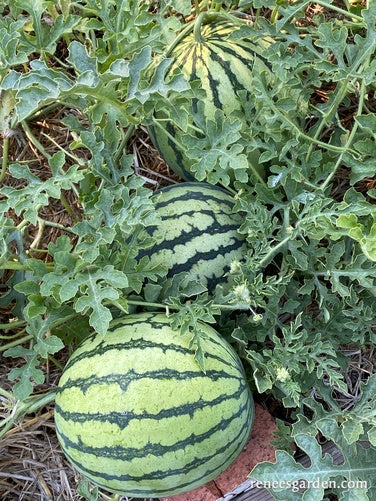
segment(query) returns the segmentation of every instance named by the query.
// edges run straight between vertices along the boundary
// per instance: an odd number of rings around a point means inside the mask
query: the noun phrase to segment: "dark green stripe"
[[[218,51],[222,51],[227,53],[237,59],[241,61],[245,66],[249,67],[250,64],[254,59],[256,57],[262,61],[270,70],[272,67],[268,60],[263,56],[262,52],[252,40],[248,38],[243,38],[239,40],[227,40],[219,39],[218,43],[214,41],[212,45],[217,47]],[[247,54],[247,56],[243,56],[239,51],[239,48],[243,49]]]
[[[165,353],[169,351],[172,351],[193,357],[193,351],[186,347],[172,344],[167,345],[165,344],[147,340],[140,337],[135,339],[129,339],[121,343],[108,343],[105,338],[99,343],[94,346],[92,350],[89,349],[75,356],[71,357],[64,370],[67,374],[67,370],[77,362],[81,360],[88,360],[93,357],[101,356],[108,351],[113,350],[122,351],[126,351],[130,353],[132,349],[138,349],[142,350],[151,349],[160,349]],[[234,365],[218,356],[211,354],[208,349],[204,356],[208,359],[219,361],[224,365],[231,367],[239,367],[239,364]],[[123,324],[117,322],[113,327],[110,327],[109,331],[115,331],[123,327],[132,327],[133,323],[129,323],[125,321]],[[166,327],[171,328],[169,323],[159,323],[161,329]],[[138,323],[145,323],[147,328],[149,328],[149,323],[148,320]],[[90,337],[93,338],[97,336],[97,333]],[[151,325],[152,329],[156,328],[152,325]],[[236,362],[236,357],[232,360]]]
[[[156,202],[156,209],[159,210],[175,202],[196,200],[207,201],[213,201],[221,205],[228,207],[233,208],[234,202],[227,191],[213,185],[202,186],[202,183],[190,183],[188,182],[175,185],[171,185],[167,187],[155,192]],[[163,199],[164,195],[163,194],[168,194],[165,200]],[[175,192],[172,197],[170,192]],[[160,197],[157,197],[158,194],[162,194]],[[197,211],[198,215],[201,211]]]
[[[233,23],[226,21],[221,22],[206,24],[202,27],[201,31],[202,37],[206,40],[219,40],[221,41],[226,40],[229,35],[237,28]]]
[[[175,65],[182,69],[185,65],[186,67],[187,61],[194,63],[196,56],[196,52],[200,45],[194,43],[193,37],[192,39],[187,39],[183,41],[182,45],[177,47],[174,63],[171,65],[171,69],[168,71],[173,71]]]
[[[178,165],[178,170],[177,174],[186,179],[194,180],[194,178],[184,167],[186,159],[183,154],[183,150],[177,147],[174,141],[167,135],[167,144],[170,149],[174,152],[175,158],[175,163],[177,167]],[[166,127],[167,132],[174,138],[176,134],[176,130],[172,122],[167,122]],[[162,146],[160,151],[163,157],[163,151],[166,149]],[[170,161],[168,156],[165,160],[168,165]],[[170,167],[173,168],[173,166]]]
[[[123,343],[111,343],[109,346],[104,336],[101,342],[94,345],[92,350],[87,350],[82,353],[78,351],[74,352],[67,363],[64,369],[65,371],[78,361],[84,359],[88,356],[94,356],[97,354],[101,355],[110,349],[129,349],[129,347],[139,348],[144,349],[145,347],[142,339],[133,339]],[[139,320],[137,316],[133,316],[127,322],[127,319],[124,323],[114,322],[109,327],[107,332],[112,332],[117,330],[118,328],[126,326],[135,326],[145,324],[148,329],[155,330],[156,332],[161,331],[170,325],[168,321],[164,323],[160,321],[153,321],[155,313],[149,316],[143,314]],[[98,334],[94,332],[84,340],[78,348],[89,344],[89,342],[98,338]],[[162,349],[165,348],[164,352],[169,348],[165,345],[160,345],[156,343],[151,343],[149,347],[158,347]],[[188,350],[185,351],[187,354]]]
[[[159,421],[170,418],[188,416],[192,419],[197,410],[202,410],[206,407],[212,407],[222,405],[229,400],[240,399],[247,389],[245,383],[237,378],[232,379],[238,379],[239,386],[236,392],[229,394],[222,394],[211,400],[205,400],[202,398],[195,402],[191,402],[166,409],[162,409],[158,412],[153,414],[144,411],[140,414],[132,411],[121,412],[108,410],[107,412],[103,413],[98,412],[94,413],[71,411],[65,410],[60,407],[58,397],[56,405],[56,411],[64,420],[79,423],[93,422],[93,424],[98,423],[107,423],[116,425],[123,431],[129,424],[133,420],[147,420]],[[126,449],[133,457],[137,457],[137,449]],[[124,396],[124,405],[126,405],[126,393]]]
[[[100,356],[111,350],[124,351],[129,352],[134,349],[143,350],[152,348],[153,349],[160,349],[165,353],[168,351],[174,351],[186,355],[190,353],[188,349],[182,346],[174,345],[168,345],[143,339],[141,336],[133,339],[127,339],[125,342],[109,343],[104,336],[102,341],[95,345],[92,350],[88,349],[81,353],[72,356],[65,367],[65,372],[73,365],[77,362],[83,359],[85,360],[93,357]],[[167,327],[170,328],[169,323],[150,323],[147,319],[141,322],[128,322],[126,321],[122,324],[117,323],[109,327],[108,332],[114,332],[123,327],[132,329],[132,325],[145,324],[146,329],[157,330],[155,329],[162,330]],[[86,340],[89,341],[98,335],[94,334]]]
[[[194,40],[188,42],[188,46],[179,54],[175,64],[185,74],[187,79],[191,82],[202,79],[197,75],[197,61],[200,59],[201,45],[194,43]],[[193,112],[197,112],[198,102],[198,98],[192,97],[192,108]],[[183,156],[177,159],[179,163],[183,160]],[[176,149],[175,143],[172,147]],[[205,65],[205,61],[203,64]],[[188,71],[188,75],[186,74]]]
[[[242,242],[236,240],[233,245],[224,247],[220,246],[218,251],[206,252],[196,252],[194,256],[186,261],[185,263],[179,264],[174,265],[168,270],[167,277],[172,277],[180,273],[185,272],[192,269],[192,266],[201,260],[208,262],[214,260],[219,256],[224,256],[235,250],[239,250],[241,246]],[[207,283],[207,287],[209,291],[213,290],[218,282],[218,280],[223,281],[223,275],[229,271],[229,265],[221,269],[221,276],[217,277],[213,274],[206,273],[205,276]],[[224,249],[224,252],[221,252],[221,249]]]
[[[65,384],[57,389],[59,394],[66,390],[72,388],[79,387],[84,394],[89,390],[91,386],[99,384],[118,384],[123,391],[126,391],[131,383],[145,379],[158,380],[191,381],[195,379],[209,379],[216,382],[220,379],[231,379],[239,382],[239,377],[230,374],[222,370],[208,370],[205,374],[199,370],[193,371],[181,371],[167,368],[157,370],[147,371],[141,373],[137,373],[132,369],[125,373],[112,373],[101,376],[94,374],[90,376],[71,379],[67,380]]]
[[[213,71],[211,58],[221,66],[220,70],[220,74],[224,73],[223,72],[223,68],[225,68],[225,73],[227,77],[228,65],[224,59],[223,61],[217,53],[215,59],[211,55],[215,53],[208,42],[205,46],[209,54],[208,58],[205,62],[202,58],[202,62],[207,68],[207,77],[210,90],[212,95],[211,100],[215,107],[221,110],[223,109],[223,102],[218,91],[218,87],[221,83],[219,79],[215,78],[214,72]]]
[[[183,271],[187,271],[191,269],[192,265],[198,263],[199,260],[208,261],[213,260],[221,255],[225,255],[234,250],[239,250],[244,243],[244,239],[236,238],[236,229],[239,227],[235,225],[225,225],[213,224],[203,232],[196,228],[188,232],[182,231],[178,238],[171,240],[165,240],[151,249],[139,251],[138,259],[140,259],[145,255],[155,255],[164,250],[169,250],[174,251],[175,246],[180,245],[189,245],[195,237],[209,238],[211,235],[216,237],[214,244],[217,244],[218,249],[207,251],[201,251],[195,247],[195,254],[185,262],[180,264],[171,262],[171,266],[167,272],[167,276],[174,275],[176,267],[181,267]],[[228,235],[230,231],[234,234],[231,236],[234,241],[231,245],[227,243],[223,244],[223,237]]]
[[[229,80],[234,91],[234,93],[244,90],[249,93],[249,89],[250,85],[247,89],[242,82],[238,79],[238,75],[233,70],[234,67],[231,60],[226,60],[223,56],[224,53],[228,54],[231,51],[225,51],[217,52],[212,49],[214,48],[209,48],[210,52],[210,57],[214,62],[222,67],[226,76]],[[218,101],[218,105],[215,101],[215,106],[222,109],[224,103],[221,101],[220,96],[216,93]],[[248,71],[251,72],[251,68],[250,67],[251,61],[247,59],[247,64],[242,61]],[[237,58],[241,61],[240,57]],[[251,81],[251,75],[250,78]]]
[[[210,73],[207,62],[203,57],[203,47],[206,46],[206,43],[203,43],[198,46],[201,49],[196,51],[197,55],[192,62],[192,76],[190,77],[190,81],[199,80],[204,81],[204,83],[207,78],[210,82]],[[193,113],[197,113],[199,110],[199,102],[200,102],[198,98],[192,98],[192,107]],[[205,68],[205,74],[201,76],[198,75],[197,68],[198,66],[200,69],[200,65],[203,70]],[[207,98],[210,102],[214,97],[214,96],[206,95]],[[209,90],[213,95],[213,90],[211,86],[209,86]],[[208,90],[204,84],[203,87],[208,95]]]
[[[237,232],[241,222],[233,222],[226,224],[220,223],[217,219],[219,215],[231,218],[228,214],[210,210],[201,210],[198,212],[193,210],[182,213],[174,214],[170,216],[161,215],[161,226],[167,222],[169,226],[175,222],[178,227],[181,217],[190,216],[192,226],[188,231],[181,229],[180,234],[172,239],[166,239],[155,245],[152,248],[140,250],[138,254],[138,259],[146,255],[154,254],[164,249],[174,250],[175,245],[187,245],[192,240],[197,237],[201,237],[205,240],[208,236],[218,236],[218,241],[224,235],[231,233],[231,238],[236,237],[241,242],[245,241]],[[195,220],[200,218],[200,215],[208,215],[214,222],[204,229],[194,226]],[[156,237],[160,231],[160,225],[155,225],[145,228],[147,232],[150,236]]]
[[[249,415],[251,402],[247,398],[247,402],[234,414],[229,418],[224,419],[207,431],[198,435],[192,434],[183,440],[179,441],[172,445],[166,446],[159,444],[148,443],[141,449],[131,448],[127,448],[119,446],[107,447],[98,447],[86,446],[79,436],[77,444],[59,430],[58,424],[56,424],[58,434],[64,446],[64,450],[69,453],[68,449],[72,450],[76,450],[81,454],[91,454],[99,458],[106,458],[125,461],[131,461],[135,458],[142,458],[150,454],[162,458],[164,455],[186,447],[190,445],[200,444],[201,442],[226,429],[234,419],[236,419],[244,414]],[[134,476],[126,474],[120,476],[84,469],[80,463],[78,468],[87,473],[110,480],[131,481],[137,481],[161,479],[166,477],[166,473],[170,476],[184,474],[190,471],[194,470],[203,465],[212,458],[229,450],[231,446],[240,440],[244,440],[244,435],[250,426],[250,422],[244,418],[244,423],[237,435],[233,440],[224,444],[211,455],[199,458],[185,465],[181,468],[166,471],[158,470],[148,474],[144,473],[138,476]]]
[[[209,191],[220,192],[224,193],[231,198],[230,192],[224,188],[216,185],[212,185],[204,182],[193,181],[195,182],[184,182],[176,184],[169,185],[162,188],[156,191],[155,194],[162,192],[166,192],[178,190],[185,190],[196,191],[200,193],[204,191]]]
[[[186,491],[190,490],[190,486],[194,486],[198,487],[202,482],[206,482],[213,478],[223,471],[222,464],[213,468],[205,470],[202,474],[184,483],[180,483],[170,488],[159,489],[141,488],[137,489],[133,488],[128,491],[129,495],[140,497],[143,496],[148,497],[151,493],[155,496],[162,495],[169,495],[169,493],[176,493],[177,487],[180,491]],[[65,452],[71,463],[76,466],[78,470],[90,477],[91,476],[96,483],[106,489],[110,488],[108,484],[101,482],[101,478],[109,481],[116,480],[114,481],[127,482],[134,481],[139,482],[141,486],[145,477],[146,485],[149,480],[146,475],[141,477],[135,477],[124,475],[118,476],[94,471],[83,467],[81,463],[74,460],[68,452]],[[235,445],[233,452],[230,456],[226,456],[226,464],[229,465],[236,459],[241,451],[241,448],[245,445],[248,434],[239,433],[237,443],[236,440],[230,443],[231,447]],[[199,462],[195,459],[191,467],[187,471],[191,471],[204,464],[217,455],[229,450],[229,445],[228,443],[213,455],[205,457],[203,461]],[[165,478],[167,479],[173,475],[187,472],[185,467],[184,470],[177,473],[174,473],[178,470],[173,470],[161,471],[160,476],[155,479]],[[124,494],[124,491],[117,491],[120,492]],[[246,427],[243,431],[247,431]]]

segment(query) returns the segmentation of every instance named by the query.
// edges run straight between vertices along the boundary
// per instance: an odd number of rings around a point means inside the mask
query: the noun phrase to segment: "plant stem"
[[[64,365],[60,363],[57,359],[50,354],[48,355],[48,359],[52,361],[55,365],[57,367],[61,370],[65,369],[64,368]]]
[[[42,132],[42,135],[48,139],[51,142],[58,148],[62,151],[79,165],[81,166],[85,166],[86,162],[85,160],[71,153],[67,148],[63,148],[62,146],[46,133]]]
[[[30,269],[27,265],[23,264],[18,261],[7,261],[1,264],[2,271],[3,270],[30,270]]]
[[[127,146],[128,142],[135,130],[135,125],[131,124],[130,124],[123,137],[114,157],[114,163],[116,164],[120,159],[126,146]]]
[[[328,121],[336,111],[339,105],[344,98],[345,97],[349,81],[349,77],[347,77],[338,90],[330,108],[328,112],[323,116],[314,136],[312,137],[312,141],[307,152],[306,158],[307,163],[313,151],[314,145],[316,141],[318,141],[324,127],[327,125]]]
[[[38,410],[54,400],[56,396],[57,390],[51,390],[45,394],[39,395],[35,395],[28,398],[23,401],[17,401],[10,393],[0,389],[0,394],[1,394],[10,400],[14,402],[13,409],[12,413],[7,418],[3,419],[1,425],[2,429],[0,432],[0,439],[10,429],[15,421],[20,419],[27,414],[33,413],[38,411]]]
[[[15,340],[0,347],[0,352],[3,352],[12,347],[17,346],[25,342],[33,339],[35,337],[31,334],[29,334],[19,339]]]
[[[67,227],[59,223],[56,223],[52,221],[49,221],[43,220],[45,226],[56,228],[73,234],[73,232],[70,227]]]
[[[202,41],[201,30],[204,19],[205,12],[201,12],[197,17],[195,22],[193,30],[194,40],[197,43],[201,43]]]
[[[345,10],[332,4],[333,3],[328,3],[324,1],[320,0],[319,0],[315,2],[315,3],[324,7],[330,10],[332,10],[343,15],[352,19],[355,19],[363,24],[364,22],[364,18],[353,13]]]
[[[50,159],[52,157],[51,156],[40,142],[34,135],[31,131],[31,130],[26,120],[25,120],[21,122],[21,124],[26,136],[29,140],[36,148],[46,159]]]
[[[16,320],[18,321],[13,321],[9,323],[6,323],[0,324],[0,331],[4,331],[13,330],[13,329],[19,327],[24,326],[26,325],[26,321],[22,320]],[[18,336],[19,336],[20,332],[12,335],[0,335],[0,339],[5,339],[7,340],[12,339]]]
[[[40,142],[33,134],[29,126],[26,121],[22,121],[22,126],[24,130],[27,137],[31,142],[45,158],[49,161],[51,158],[51,156]],[[63,193],[60,193],[60,199],[66,211],[71,218],[77,223],[77,218],[68,201]]]
[[[12,393],[9,392],[0,387],[0,395],[1,395],[6,398],[10,400],[14,399],[13,398],[13,397]]]
[[[270,23],[274,25],[278,18],[278,16],[279,5],[277,2],[276,5],[273,9],[270,16]]]
[[[131,304],[137,306],[141,306],[161,309],[170,310],[170,309],[175,310],[179,310],[178,306],[160,303],[154,303],[142,301],[132,300],[128,300],[128,304]],[[249,310],[249,305],[241,303],[225,304],[219,304],[213,303],[212,306],[213,308],[217,308],[221,310],[228,310],[232,311],[237,310]]]
[[[343,159],[343,155],[349,150],[358,128],[357,122],[354,122],[354,124],[346,142],[345,146],[345,150],[340,154],[332,171],[320,187],[324,191],[328,185],[331,181],[335,174],[338,168],[341,164]],[[366,92],[366,86],[364,80],[362,80],[361,87],[359,93],[359,99],[357,111],[356,117],[357,116],[361,115],[363,108]]]
[[[2,183],[3,182],[6,175],[8,164],[9,144],[9,137],[5,136],[3,140],[3,148],[2,163],[0,175],[0,183]]]
[[[128,304],[131,304],[137,306],[142,306],[146,307],[162,309],[166,309],[166,307],[170,308],[170,306],[165,304],[160,303],[148,302],[140,300],[127,300]],[[178,309],[177,307],[171,306],[172,309]]]
[[[164,58],[170,58],[172,54],[177,45],[193,30],[194,20],[192,23],[192,21],[188,23],[187,23],[186,27],[183,29],[175,39],[167,48],[163,55]]]
[[[273,258],[285,245],[287,243],[291,240],[294,234],[292,231],[291,233],[278,243],[278,244],[271,248],[269,252],[260,260],[259,265],[260,268],[264,268]]]
[[[7,261],[3,263],[2,262],[1,269],[4,270],[16,270],[14,271],[20,270],[29,271],[32,269],[26,264],[21,263],[18,261]],[[44,265],[48,270],[53,271],[54,269],[54,264],[52,263],[45,263]]]
[[[259,80],[258,85],[262,88],[263,94],[263,98],[268,100],[270,106],[276,114],[282,117],[283,121],[288,124],[290,128],[296,132],[297,136],[309,142],[328,150],[341,153],[344,153],[349,150],[342,146],[331,145],[330,143],[326,143],[310,136],[302,132],[300,128],[293,122],[283,113],[279,109],[270,97],[268,97],[268,92]],[[351,152],[356,154],[355,150]]]

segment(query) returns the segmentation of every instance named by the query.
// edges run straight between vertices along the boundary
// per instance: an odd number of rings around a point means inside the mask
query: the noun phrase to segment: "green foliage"
[[[209,299],[206,293],[201,295],[199,299],[192,303],[189,301],[183,303],[179,298],[171,298],[169,302],[169,306],[178,307],[178,312],[171,314],[171,325],[174,330],[179,330],[182,335],[191,334],[191,340],[190,347],[194,349],[195,355],[195,359],[205,373],[205,354],[200,341],[206,337],[205,330],[202,326],[201,322],[215,324],[216,322],[215,316],[220,314],[220,309],[217,305],[213,305],[213,301]]]
[[[241,137],[240,131],[243,125],[240,120],[230,120],[224,117],[220,110],[216,111],[215,121],[205,120],[203,116],[198,113],[195,118],[195,122],[205,134],[201,139],[191,135],[186,135],[183,139],[183,144],[188,158],[201,158],[192,168],[192,172],[198,181],[206,181],[212,184],[221,184],[227,187],[230,183],[230,173],[233,168],[235,172],[234,175],[240,181],[247,181],[248,161],[244,151],[245,149],[240,141]]]
[[[374,447],[375,413],[376,409],[374,395],[375,373],[361,387],[361,398],[351,411],[344,413],[333,400],[328,400],[332,405],[326,410],[312,399],[306,399],[302,401],[301,412],[306,405],[312,412],[312,418],[308,419],[303,412],[297,414],[297,421],[292,425],[291,437],[300,449],[306,453],[311,461],[309,467],[301,466],[287,451],[277,450],[276,463],[262,462],[254,468],[250,474],[251,477],[262,482],[266,486],[273,486],[270,490],[274,497],[285,501],[310,499],[319,501],[324,498],[324,494],[337,494],[341,500],[360,499],[368,501],[373,500],[375,493],[375,486],[372,480],[375,474],[375,451]],[[339,453],[340,461],[338,465],[329,453],[323,455],[318,439],[319,436],[331,441]],[[367,438],[371,444],[366,443]]]
[[[367,480],[374,472],[376,437],[374,398],[375,376],[361,385],[361,396],[351,409],[344,412],[333,400],[333,390],[345,391],[346,358],[340,353],[344,345],[364,349],[375,344],[376,245],[375,172],[376,110],[374,100],[376,85],[376,4],[370,1],[366,8],[350,3],[318,2],[324,8],[307,23],[300,23],[310,2],[265,1],[215,2],[146,2],[85,0],[81,2],[46,0],[22,1],[0,2],[0,131],[3,139],[0,210],[0,273],[5,289],[0,306],[12,310],[16,338],[4,336],[3,354],[24,360],[7,375],[14,384],[12,398],[34,409],[33,390],[45,380],[42,362],[66,346],[73,347],[89,327],[104,335],[112,318],[138,307],[168,310],[176,329],[192,333],[192,349],[204,369],[204,355],[200,343],[200,322],[217,323],[242,356],[253,387],[296,410],[296,418],[288,437],[308,454],[312,465],[304,469],[286,450],[277,454],[277,463],[257,465],[251,476],[260,480]],[[248,251],[242,262],[231,263],[228,287],[219,287],[210,298],[204,285],[179,276],[161,286],[158,280],[166,274],[162,266],[152,266],[148,258],[136,259],[139,249],[150,249],[155,244],[144,229],[157,223],[149,186],[135,172],[130,142],[135,130],[152,122],[154,110],[170,110],[170,119],[185,132],[184,145],[198,179],[228,187],[244,220],[239,231],[247,237]],[[164,79],[171,61],[165,56],[183,29],[191,29],[188,19],[201,8],[230,17],[243,27],[232,36],[252,38],[256,45],[267,39],[262,61],[255,59],[252,76],[255,93],[243,104],[248,129],[239,127],[239,111],[226,118],[219,113],[214,122],[195,117],[204,135],[187,130],[187,114],[179,105],[200,94],[199,81],[190,87],[178,72],[169,80]],[[45,133],[42,144],[31,127],[54,110],[69,134],[69,144],[63,149]],[[10,160],[9,144],[30,142],[46,169],[39,173],[33,158]],[[316,439],[318,432],[334,442],[345,458],[342,465],[334,465],[331,458],[323,455]],[[276,499],[323,499],[330,491],[310,488],[304,492],[272,490]],[[355,491],[332,489],[339,499],[374,499],[373,484]],[[56,224],[47,209],[53,204],[61,204],[65,222]],[[251,26],[229,11],[234,8],[255,14]],[[45,245],[43,238],[50,227],[58,229],[59,237]],[[97,494],[82,486],[83,497],[96,498]],[[249,169],[249,161],[256,157],[258,169]],[[316,395],[325,405],[319,405],[311,395]],[[168,98],[176,107],[165,106]],[[303,409],[311,410],[310,420]],[[6,334],[12,327],[3,325]]]

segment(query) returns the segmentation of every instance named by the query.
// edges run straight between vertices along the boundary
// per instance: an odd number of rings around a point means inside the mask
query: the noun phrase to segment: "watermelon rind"
[[[181,273],[186,273],[188,279],[200,282],[212,293],[217,285],[227,283],[226,274],[229,270],[233,261],[239,262],[243,260],[247,250],[246,237],[238,232],[242,222],[242,215],[234,212],[234,198],[226,189],[206,183],[192,182],[182,182],[162,188],[153,195],[156,211],[160,218],[160,223],[146,228],[147,233],[157,243],[150,248],[140,251],[138,255],[139,260],[146,255],[150,258],[150,266],[161,264],[167,268],[166,278],[172,278]]]
[[[85,339],[72,355],[61,376],[56,397],[55,414],[56,432],[63,451],[74,467],[93,483],[112,492],[133,497],[157,497],[174,495],[196,488],[213,479],[227,468],[241,452],[248,439],[254,416],[254,403],[239,357],[230,345],[211,327],[200,323],[202,348],[205,352],[205,372],[197,365],[190,343],[191,337],[172,330],[170,320],[165,314],[150,312],[130,315],[114,320],[105,336],[94,334]]]
[[[188,98],[184,104],[178,104],[189,116],[187,130],[182,130],[169,115],[176,113],[177,104],[167,100],[163,108],[156,111],[148,130],[151,140],[169,167],[181,178],[188,181],[196,180],[196,174],[194,167],[196,160],[188,157],[184,143],[184,137],[188,134],[199,137],[206,136],[205,121],[211,121],[216,123],[218,110],[226,117],[232,116],[242,121],[242,130],[250,130],[249,114],[246,109],[250,100],[254,93],[254,86],[252,73],[256,57],[259,66],[271,75],[270,65],[263,55],[265,48],[271,44],[269,39],[254,41],[251,36],[239,38],[231,37],[233,33],[240,29],[240,25],[234,21],[220,19],[201,25],[199,41],[195,30],[187,34],[171,52],[172,63],[166,78],[180,71],[189,83],[199,82],[200,94],[193,98]],[[256,150],[248,154],[249,170],[262,176],[264,170],[258,160],[259,155]],[[200,121],[194,119],[195,114],[200,114]],[[200,182],[206,179],[197,178]],[[202,90],[206,96],[202,98]]]

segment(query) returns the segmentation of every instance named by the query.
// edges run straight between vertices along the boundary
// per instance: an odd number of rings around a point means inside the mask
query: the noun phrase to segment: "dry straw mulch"
[[[0,439],[0,501],[72,501],[84,499],[76,490],[82,478],[68,463],[59,446],[54,429],[53,412],[53,402],[40,410],[37,414],[28,416],[18,422]],[[60,118],[56,113],[47,116],[30,124],[30,138],[24,129],[17,130],[11,140],[9,161],[27,162],[31,170],[42,179],[49,177],[49,168],[46,160],[36,147],[31,138],[37,139],[48,154],[53,155],[59,147],[68,149],[72,139],[67,128],[61,125]],[[128,149],[134,157],[135,172],[145,179],[147,187],[157,189],[180,180],[171,172],[152,145],[145,130],[141,129],[136,131]],[[38,249],[45,249],[49,243],[65,232],[61,228],[74,224],[71,217],[66,211],[63,204],[57,200],[53,200],[49,206],[42,209],[41,217],[55,225],[42,229],[30,226],[27,232],[27,244],[33,257],[43,259],[43,253],[38,253]],[[11,392],[12,384],[7,378],[9,371],[22,363],[19,359],[0,356],[0,388]],[[38,386],[38,393],[42,394],[57,386],[61,370],[51,362],[41,369],[47,376],[45,385]],[[0,422],[15,412],[15,403],[0,395]],[[12,312],[10,308],[0,308],[0,324],[6,324],[12,321]],[[8,330],[0,335],[0,344],[5,345],[17,336],[17,330]],[[79,213],[79,206],[72,192],[67,192],[66,195],[69,206]],[[9,274],[5,274],[0,285],[1,294],[7,290],[6,284]],[[62,367],[68,358],[68,352],[59,353],[59,363]],[[100,501],[111,498],[104,492],[99,497]],[[79,152],[75,151],[75,155],[85,156],[85,151]],[[6,184],[16,181],[7,179]],[[13,218],[17,223],[17,217],[12,213]]]
[[[5,501],[74,501],[84,499],[77,493],[77,488],[82,478],[69,464],[62,453],[55,434],[53,416],[53,402],[38,410],[36,415],[27,416],[15,424],[0,441],[0,500]],[[129,145],[129,151],[134,157],[135,172],[146,180],[148,186],[155,189],[180,180],[171,172],[152,146],[145,130],[139,129]],[[336,393],[336,399],[345,410],[351,408],[359,397],[360,382],[376,371],[376,354],[373,350],[366,352],[348,347],[345,351],[351,362],[346,373],[348,392]],[[65,110],[61,109],[29,124],[30,132],[51,156],[59,147],[68,149],[72,139],[67,128],[61,125],[61,116],[55,113],[65,114]],[[40,248],[45,249],[48,243],[63,233],[62,227],[72,224],[63,204],[55,200],[51,205],[43,209],[43,218],[56,225],[44,229],[42,234],[38,228],[29,227],[28,232],[28,243],[31,250]],[[10,161],[27,161],[30,168],[42,178],[49,175],[49,168],[46,161],[24,129],[15,130],[10,145]],[[11,385],[6,376],[12,368],[21,363],[18,359],[0,357],[0,388],[11,392]],[[51,363],[42,369],[48,377],[45,384],[37,388],[39,393],[43,393],[56,386],[62,370]],[[333,188],[333,197],[339,201],[348,187],[348,169],[339,169]],[[0,395],[0,420],[7,418],[14,410],[14,404]],[[363,192],[376,187],[375,178],[362,181],[356,188]],[[2,308],[0,312],[0,323],[5,324],[12,319],[12,310]],[[5,344],[16,332],[7,331],[0,339],[0,343]],[[69,204],[78,215],[80,208],[76,200],[68,199]],[[317,101],[326,99],[325,90],[317,90]],[[67,352],[59,354],[59,362],[63,366],[68,356]],[[275,403],[267,400],[263,403],[271,412]],[[3,285],[0,284],[0,291],[6,290],[5,283],[9,275],[3,277]],[[103,501],[111,497],[104,492],[98,497]],[[346,120],[346,113],[351,120],[351,112],[347,108],[342,119]],[[85,151],[80,152],[76,150],[75,155],[85,156]],[[40,257],[34,250],[33,257]],[[67,197],[73,197],[72,193],[67,193]]]

